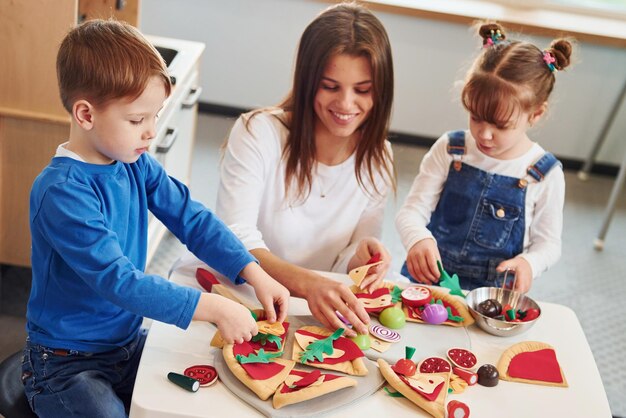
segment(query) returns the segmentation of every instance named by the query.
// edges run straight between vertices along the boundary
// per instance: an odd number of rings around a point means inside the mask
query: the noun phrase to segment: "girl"
[[[257,110],[242,116],[236,121],[225,147],[217,205],[217,212],[270,274],[287,287],[293,296],[305,298],[313,315],[324,324],[333,329],[346,326],[338,319],[336,312],[342,314],[359,333],[367,333],[368,314],[347,286],[326,278],[314,270],[346,272],[365,263],[378,253],[384,263],[371,270],[361,287],[373,290],[378,287],[390,265],[390,255],[379,241],[387,192],[396,187],[390,145],[386,140],[393,96],[393,71],[390,43],[380,20],[363,7],[351,3],[332,6],[320,14],[304,31],[298,49],[292,90],[284,101],[275,108]],[[347,335],[355,335],[348,328]]]
[[[439,138],[423,159],[419,173],[403,206],[396,217],[396,225],[408,254],[401,273],[415,281],[430,284],[438,282],[440,275],[436,261],[441,260],[445,269],[458,274],[462,288],[469,289],[485,286],[501,286],[503,271],[515,270],[517,291],[528,292],[533,279],[557,261],[561,252],[562,213],[564,197],[564,176],[560,164],[555,157],[529,138],[526,131],[544,116],[557,71],[566,68],[570,62],[571,44],[565,39],[555,40],[545,52],[526,42],[508,41],[502,28],[494,23],[479,27],[484,47],[468,73],[461,97],[464,106],[469,113],[469,131],[448,132]]]

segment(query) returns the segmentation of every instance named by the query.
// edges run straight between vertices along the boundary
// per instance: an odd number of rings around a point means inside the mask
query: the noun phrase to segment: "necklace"
[[[334,170],[329,167],[325,167],[324,174],[326,175],[321,175],[318,170],[315,182],[319,190],[319,194],[320,198],[326,198],[332,192],[343,177],[344,166],[338,169],[339,170]]]

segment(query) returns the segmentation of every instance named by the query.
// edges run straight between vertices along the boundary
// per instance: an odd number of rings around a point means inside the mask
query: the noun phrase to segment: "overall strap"
[[[449,139],[449,143],[447,148],[447,152],[451,155],[463,155],[466,153],[465,142],[465,133],[462,129],[457,131],[451,131],[447,133]]]
[[[527,172],[531,176],[537,181],[541,181],[556,164],[561,164],[559,160],[550,152],[546,152],[543,156],[532,165],[528,167]]]
[[[453,166],[456,171],[460,171],[462,167],[462,156],[466,153],[465,140],[465,132],[461,130],[456,131],[451,131],[447,133],[449,138],[449,142],[447,148],[447,152],[452,156],[453,160]]]

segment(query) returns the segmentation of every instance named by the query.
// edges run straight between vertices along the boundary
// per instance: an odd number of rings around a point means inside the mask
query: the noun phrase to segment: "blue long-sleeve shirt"
[[[30,221],[32,241],[32,288],[27,311],[27,330],[31,342],[49,347],[91,352],[103,352],[125,345],[135,337],[144,316],[184,328],[189,325],[200,296],[199,290],[179,286],[161,277],[144,273],[147,248],[148,210],[152,213],[198,257],[233,281],[243,282],[237,275],[249,263],[255,260],[224,224],[210,211],[190,198],[188,188],[166,174],[163,168],[149,154],[143,154],[136,163],[128,164],[119,162],[109,165],[95,165],[64,157],[55,157],[34,182],[30,198]]]

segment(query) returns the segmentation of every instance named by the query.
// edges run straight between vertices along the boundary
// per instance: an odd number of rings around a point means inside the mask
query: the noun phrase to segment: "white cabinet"
[[[202,89],[198,86],[199,78],[199,60],[205,46],[201,43],[165,38],[148,36],[149,40],[156,46],[168,63],[168,69],[174,81],[172,94],[167,100],[157,123],[157,134],[149,150],[163,166],[169,175],[175,178],[188,186],[190,181],[192,152],[195,140],[195,131],[197,116],[197,103]],[[150,213],[148,235],[148,248],[146,265],[150,262],[166,230],[163,224]]]

